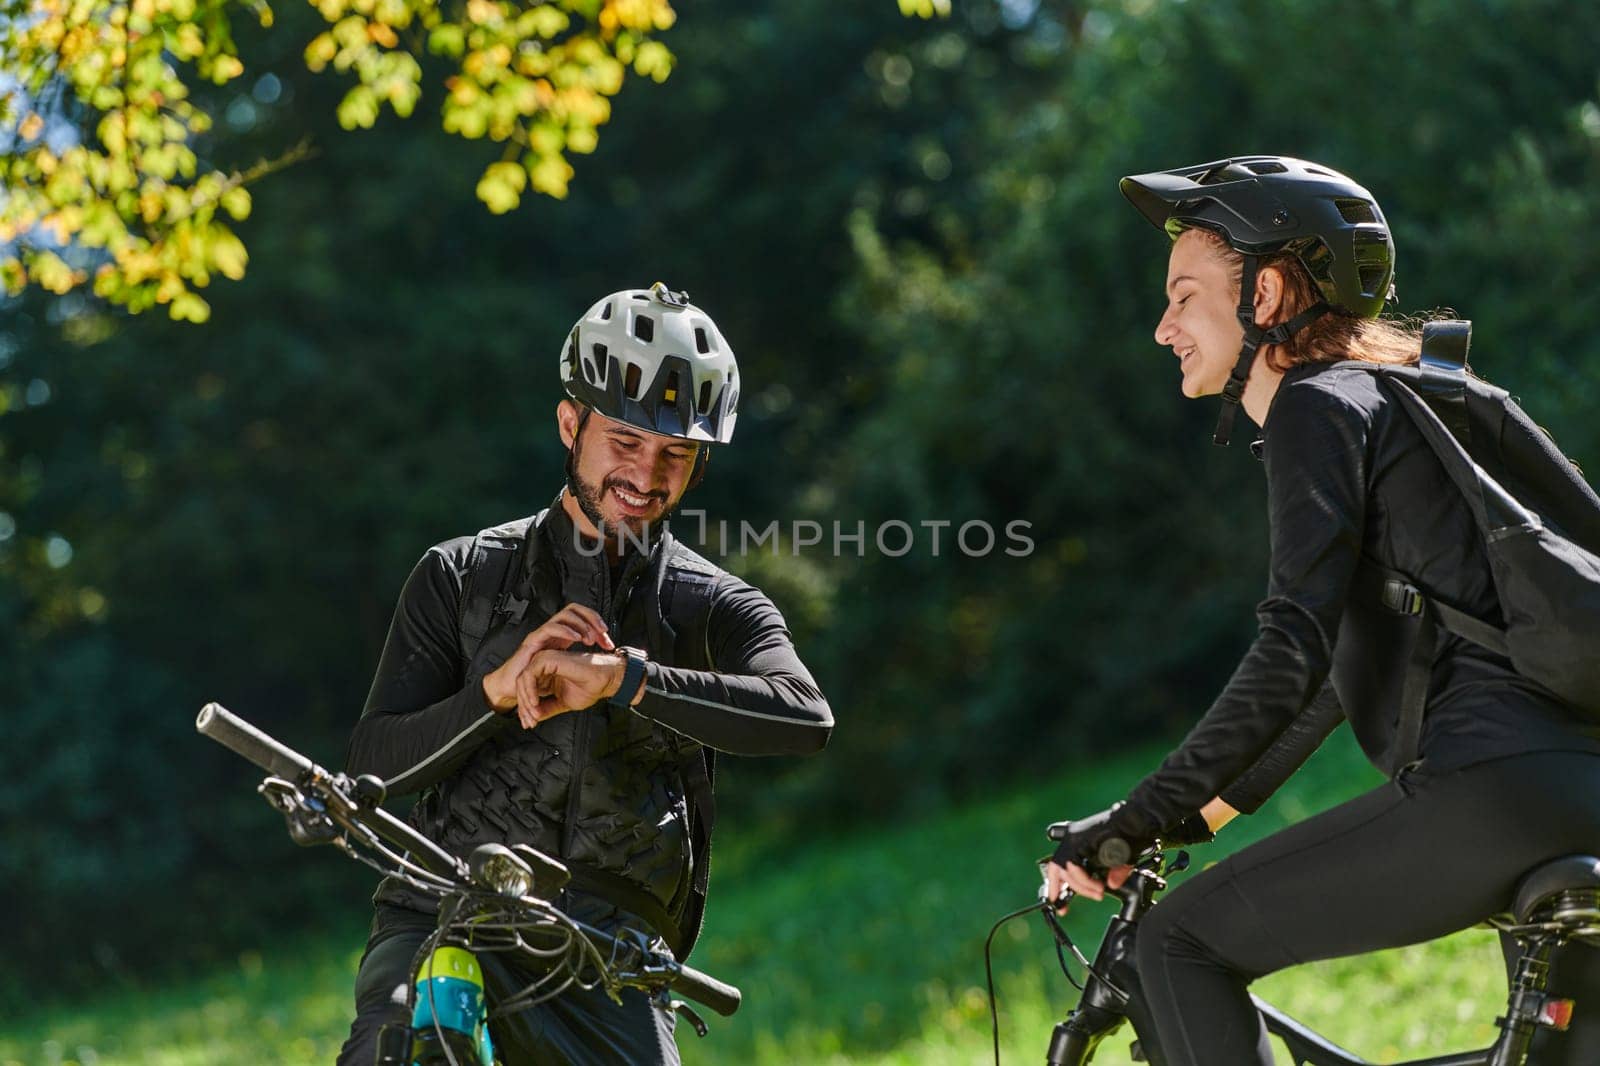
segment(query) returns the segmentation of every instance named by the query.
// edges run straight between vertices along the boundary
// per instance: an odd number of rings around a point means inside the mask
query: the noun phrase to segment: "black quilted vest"
[[[574,869],[575,906],[594,896],[646,920],[684,958],[699,931],[709,861],[711,752],[694,740],[659,725],[628,709],[601,704],[522,730],[513,715],[505,715],[498,729],[447,779],[423,793],[408,820],[451,852],[464,856],[483,842],[526,843],[561,859]],[[711,589],[723,571],[663,532],[648,557],[632,551],[614,574],[604,555],[589,557],[579,551],[571,520],[558,505],[538,515],[481,532],[475,542],[456,624],[462,631],[462,686],[477,684],[510,656],[524,636],[572,601],[599,611],[617,644],[643,648],[655,663],[701,670],[712,669],[705,632]],[[487,551],[511,551],[504,588],[483,588]],[[376,898],[415,907],[424,901],[399,882],[385,881]],[[488,616],[481,643],[463,619],[475,613]]]

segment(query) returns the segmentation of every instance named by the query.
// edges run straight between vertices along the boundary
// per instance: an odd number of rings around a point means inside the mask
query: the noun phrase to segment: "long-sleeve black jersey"
[[[691,798],[706,792],[707,748],[741,755],[810,753],[822,749],[834,725],[830,708],[796,652],[780,612],[762,592],[664,536],[648,555],[631,551],[618,566],[586,550],[560,503],[531,524],[509,591],[527,607],[522,617],[493,626],[476,649],[463,646],[461,619],[475,539],[462,537],[433,547],[420,560],[403,589],[365,708],[349,745],[348,770],[382,776],[394,794],[423,790],[410,820],[444,847],[463,856],[480,843],[529,844],[562,859],[588,879],[591,891],[646,918],[663,911],[677,922],[689,905],[689,874],[704,867],[695,842],[710,812],[691,812]],[[514,713],[496,714],[487,704],[481,680],[508,658],[527,634],[570,602],[598,611],[615,642],[647,653],[646,694],[634,708],[601,703],[522,728]],[[399,883],[386,881],[378,899],[418,906]]]
[[[366,704],[349,745],[348,768],[353,773],[374,773],[388,780],[405,777],[411,791],[431,786],[450,772],[452,749],[469,746],[491,729],[516,726],[514,715],[498,715],[488,706],[480,678],[502,662],[517,642],[504,638],[496,642],[505,648],[467,684],[458,649],[457,614],[470,538],[462,538],[429,549],[405,584]],[[797,653],[780,612],[762,591],[724,572],[715,581],[706,628],[706,647],[714,670],[685,669],[650,660],[646,666],[646,693],[634,711],[716,750],[738,755],[809,754],[823,749],[833,726],[830,708]]]
[[[1479,532],[1466,503],[1418,430],[1371,374],[1358,368],[1312,365],[1294,368],[1283,378],[1262,431],[1272,549],[1267,594],[1258,607],[1259,633],[1218,699],[1177,749],[1131,793],[1127,802],[1157,826],[1172,826],[1218,794],[1242,811],[1251,812],[1299,766],[1341,720],[1340,707],[1372,760],[1388,771],[1399,707],[1398,685],[1409,650],[1403,620],[1394,621],[1393,634],[1374,635],[1363,626],[1391,624],[1363,613],[1354,590],[1363,557],[1410,576],[1421,588],[1486,620],[1498,619],[1499,606]],[[1507,660],[1441,629],[1433,666],[1420,753],[1433,769],[1449,769],[1496,757],[1542,750],[1600,750],[1595,730],[1539,686],[1519,676]]]

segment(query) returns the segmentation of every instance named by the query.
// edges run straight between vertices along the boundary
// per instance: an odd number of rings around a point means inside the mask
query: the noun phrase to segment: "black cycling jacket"
[[[1373,374],[1358,367],[1314,364],[1294,368],[1284,376],[1263,427],[1262,455],[1267,479],[1271,558],[1267,594],[1258,607],[1259,633],[1222,693],[1180,746],[1127,797],[1130,815],[1155,828],[1171,828],[1217,794],[1242,812],[1252,812],[1293,773],[1341,720],[1348,720],[1374,765],[1393,774],[1400,682],[1416,620],[1385,613],[1360,594],[1364,558],[1407,575],[1421,588],[1486,620],[1500,624],[1499,606],[1477,526],[1466,503],[1418,430]],[[1600,731],[1543,689],[1515,672],[1508,660],[1440,629],[1427,701],[1420,756],[1436,772],[1506,755],[1545,750],[1600,751]]]
[[[404,586],[363,714],[351,738],[347,770],[406,780],[400,792],[426,789],[409,820],[459,856],[484,842],[524,843],[644,890],[677,920],[687,903],[692,851],[687,798],[690,777],[705,766],[701,746],[737,754],[803,754],[821,750],[832,730],[831,710],[793,648],[784,620],[766,595],[663,535],[648,557],[631,552],[618,568],[580,550],[573,524],[558,501],[531,529],[516,587],[531,604],[522,622],[491,629],[470,662],[464,662],[459,637],[460,600],[473,537],[458,538],[428,549]],[[646,695],[632,709],[600,704],[521,730],[514,714],[495,714],[486,702],[480,679],[508,658],[524,636],[569,602],[592,607],[605,619],[614,642],[647,652]],[[660,623],[663,577],[701,581],[700,614],[676,631]],[[379,899],[414,906],[425,905],[392,879],[379,888]]]

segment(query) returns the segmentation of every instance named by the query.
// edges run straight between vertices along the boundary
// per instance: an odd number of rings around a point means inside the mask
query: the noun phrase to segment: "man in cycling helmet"
[[[409,821],[460,857],[484,843],[530,844],[567,864],[573,878],[556,903],[572,917],[606,930],[637,928],[683,958],[698,934],[710,855],[712,751],[746,755],[811,753],[822,749],[832,728],[831,710],[795,651],[782,616],[765,595],[674,540],[664,521],[704,473],[710,448],[732,438],[741,385],[734,353],[710,317],[683,294],[660,285],[608,294],[575,323],[561,352],[557,433],[566,453],[566,483],[550,507],[534,516],[438,544],[426,552],[405,583],[364,711],[351,739],[347,770],[384,777],[392,794],[421,793]],[[500,1056],[505,1063],[677,1063],[673,1015],[666,1002],[628,990],[615,1005],[603,990],[571,989],[545,1004],[490,1022]],[[436,924],[427,900],[392,877],[377,888],[373,928],[356,982],[357,1015],[339,1063],[370,1066],[380,1026],[410,1020],[403,1004],[417,950]],[[480,957],[491,1001],[539,976],[497,954]]]
[[[1223,396],[1215,441],[1227,443],[1240,408],[1258,427],[1267,487],[1271,558],[1258,635],[1221,694],[1177,749],[1119,804],[1071,824],[1047,869],[1047,898],[1064,901],[1066,889],[1098,899],[1129,876],[1118,858],[1154,842],[1202,842],[1235,814],[1252,812],[1345,720],[1389,783],[1235,854],[1178,886],[1141,924],[1136,948],[1138,1000],[1160,1037],[1144,1041],[1149,1060],[1159,1066],[1269,1066],[1274,1060],[1246,988],[1252,980],[1294,964],[1423,941],[1474,925],[1507,908],[1520,875],[1547,858],[1592,851],[1600,839],[1600,738],[1593,723],[1490,650],[1382,605],[1370,579],[1377,566],[1406,574],[1431,595],[1480,618],[1495,619],[1500,609],[1481,534],[1465,499],[1396,397],[1364,365],[1418,363],[1420,332],[1376,318],[1393,291],[1395,250],[1383,213],[1369,191],[1329,167],[1285,157],[1249,156],[1124,178],[1122,193],[1172,241],[1157,341],[1175,355],[1186,397]],[[1600,1011],[1581,1012],[1570,1033],[1542,1033],[1532,1061],[1543,1066],[1600,1062]],[[1558,960],[1550,992],[1600,1006],[1600,952],[1579,945]],[[1409,662],[1421,662],[1426,708],[1417,736],[1400,727]]]

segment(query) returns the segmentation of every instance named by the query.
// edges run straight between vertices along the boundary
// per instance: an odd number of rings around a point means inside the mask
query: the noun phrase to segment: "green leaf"
[[[186,291],[173,299],[169,307],[169,316],[176,321],[190,321],[198,324],[208,320],[210,313],[209,303],[193,292]]]
[[[452,23],[443,23],[431,31],[429,38],[429,48],[432,53],[458,59],[463,55],[465,48],[464,32],[460,25]]]
[[[500,161],[489,165],[478,183],[476,190],[479,199],[484,202],[492,213],[503,214],[515,209],[520,203],[521,194],[527,183],[527,173],[521,165],[513,162]]]
[[[376,95],[370,87],[365,85],[357,85],[352,87],[338,106],[337,115],[340,125],[347,130],[358,128],[370,128],[375,124],[379,110],[379,103]]]
[[[252,205],[251,193],[243,187],[231,188],[221,196],[220,203],[223,209],[235,220],[243,220],[249,216]]]
[[[219,227],[213,230],[208,249],[208,259],[223,275],[231,280],[238,280],[243,277],[248,260],[248,253],[242,241],[232,233]]]

